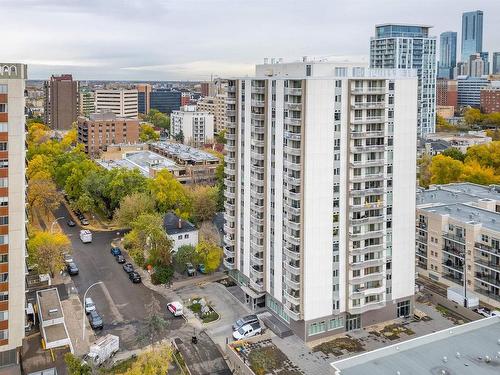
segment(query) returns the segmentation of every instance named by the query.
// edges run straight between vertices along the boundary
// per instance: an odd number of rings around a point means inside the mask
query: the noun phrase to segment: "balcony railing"
[[[223,262],[224,267],[229,270],[235,269],[234,268],[234,262],[230,262],[226,259],[224,259]]]
[[[465,237],[462,236],[458,236],[452,233],[448,232],[443,232],[443,237],[449,240],[460,243],[461,244],[465,244]]]
[[[286,300],[287,300],[291,303],[296,305],[300,304],[300,297],[297,297],[290,294],[287,291],[283,291],[283,294]]]
[[[250,279],[249,284],[250,288],[257,292],[257,293],[261,293],[265,291],[264,286],[262,282],[257,282],[252,279]]]
[[[474,247],[479,250],[498,256],[500,256],[500,249],[497,249],[487,245],[477,242],[475,242]]]

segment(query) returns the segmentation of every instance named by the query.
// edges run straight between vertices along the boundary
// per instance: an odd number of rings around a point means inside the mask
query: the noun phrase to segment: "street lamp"
[[[52,222],[51,226],[50,233],[53,233],[53,230],[54,226],[58,220],[64,219],[64,216],[62,216],[57,218]]]
[[[85,331],[85,302],[86,296],[90,289],[95,286],[99,284],[103,284],[102,280],[97,282],[89,286],[85,292],[83,298],[83,303],[82,322],[82,341],[84,341]]]

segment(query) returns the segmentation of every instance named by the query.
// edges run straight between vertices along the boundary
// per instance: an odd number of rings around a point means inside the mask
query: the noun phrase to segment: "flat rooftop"
[[[500,344],[500,317],[492,317],[437,332],[411,340],[399,343],[343,360],[335,362],[331,364],[337,375],[398,375],[422,375],[429,374],[442,375],[491,375],[500,373]]]
[[[464,203],[475,202],[482,199],[490,199],[500,201],[500,186],[487,186],[470,183],[451,183],[453,184],[439,185],[434,186],[427,190],[418,190],[416,202],[417,206],[432,204],[441,204],[445,205],[455,203]]]
[[[449,215],[449,217],[462,222],[472,224],[482,224],[483,227],[496,231],[500,231],[500,213],[487,210],[462,203],[454,203],[456,204],[440,205],[421,208],[421,210],[435,213],[443,215]]]
[[[109,170],[116,168],[139,169],[142,174],[147,177],[151,176],[149,172],[151,168],[160,169],[167,169],[172,171],[180,168],[174,161],[150,151],[140,151],[136,152],[127,152],[122,159],[112,160],[95,160],[98,164]]]
[[[152,146],[164,151],[169,154],[181,160],[188,162],[190,161],[195,162],[217,162],[219,159],[214,155],[210,153],[187,145],[165,141],[159,142],[152,143]]]
[[[63,317],[63,313],[58,292],[56,288],[44,290],[37,292],[37,296],[39,303],[39,307],[42,317],[43,321],[58,319]]]
[[[59,323],[61,324],[50,325],[52,326],[43,327],[44,332],[45,330],[45,334],[44,336],[47,343],[50,343],[66,339],[68,339],[68,335],[66,331],[65,324],[63,323]]]

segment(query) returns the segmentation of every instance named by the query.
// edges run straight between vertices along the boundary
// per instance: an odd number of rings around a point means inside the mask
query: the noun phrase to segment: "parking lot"
[[[133,349],[142,346],[137,340],[142,322],[147,314],[146,305],[150,303],[153,296],[159,300],[161,306],[165,308],[165,318],[169,320],[169,331],[179,329],[186,324],[183,319],[175,318],[166,312],[167,299],[161,295],[147,288],[142,284],[133,284],[129,279],[127,273],[123,271],[122,265],[117,263],[114,256],[110,255],[110,243],[117,236],[117,232],[93,232],[93,243],[83,244],[79,238],[79,227],[68,227],[64,220],[60,220],[61,227],[71,240],[73,248],[73,257],[79,269],[79,274],[71,277],[76,288],[81,302],[87,288],[94,283],[102,280],[102,284],[95,285],[86,295],[90,297],[94,300],[98,311],[104,320],[104,329],[96,334],[98,335],[112,333],[120,336],[121,340],[120,346],[124,349]],[[68,217],[68,213],[63,205],[55,212],[58,217]]]

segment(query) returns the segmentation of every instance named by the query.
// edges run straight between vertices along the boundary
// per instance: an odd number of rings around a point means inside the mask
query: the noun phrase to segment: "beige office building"
[[[138,116],[138,89],[101,89],[95,91],[95,108],[96,112],[112,112],[118,117],[123,118],[136,119]]]
[[[27,66],[23,64],[0,63],[0,367],[19,363],[19,351],[24,337],[25,315],[25,286],[26,254],[25,249],[26,235],[25,194],[26,190],[25,175],[25,95],[25,81],[27,77]]]

